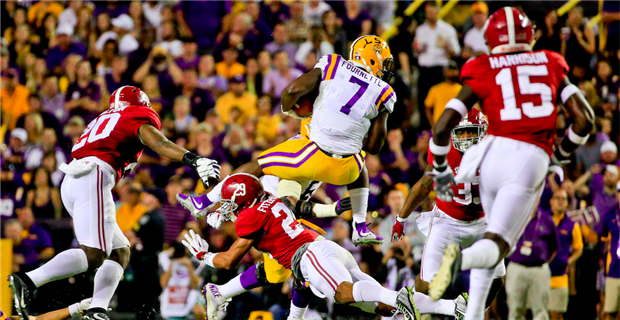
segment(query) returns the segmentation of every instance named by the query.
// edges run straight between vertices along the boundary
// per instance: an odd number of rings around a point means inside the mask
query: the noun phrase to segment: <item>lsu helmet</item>
[[[245,173],[238,173],[229,176],[224,182],[222,186],[219,212],[225,217],[225,218],[234,222],[238,213],[244,209],[252,207],[264,199],[267,193],[264,190],[261,182],[256,176]]]
[[[481,112],[476,109],[472,109],[458,124],[458,125],[453,128],[451,132],[452,141],[454,148],[461,152],[464,152],[471,146],[478,143],[486,134],[487,130],[487,121],[485,117]],[[465,138],[458,138],[458,132],[463,130],[471,131],[474,130],[478,133],[475,137]]]
[[[491,50],[491,54],[499,54],[524,51],[532,51],[533,29],[531,21],[524,15],[516,9],[512,7],[505,7],[493,13],[488,19],[483,29],[486,41]]]
[[[150,101],[147,95],[137,87],[133,86],[123,86],[114,91],[111,95],[109,101],[109,109],[113,110],[130,106],[144,106],[151,107]]]
[[[387,42],[381,38],[375,35],[369,35],[357,38],[352,44],[350,48],[349,61],[355,65],[378,77],[388,83],[393,74],[394,60]]]

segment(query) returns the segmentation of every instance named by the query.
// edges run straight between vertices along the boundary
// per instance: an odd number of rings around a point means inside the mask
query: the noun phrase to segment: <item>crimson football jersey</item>
[[[482,111],[486,116],[488,121],[488,134],[497,136],[501,136],[533,144],[542,148],[550,155],[553,151],[553,143],[555,138],[557,90],[570,69],[561,54],[545,50],[533,52],[510,54],[482,55],[466,63],[463,67],[461,73],[461,81],[472,88],[479,100]]]
[[[473,183],[461,183],[457,185],[451,185],[454,194],[452,202],[446,202],[437,198],[436,203],[437,207],[452,218],[463,221],[470,221],[478,219],[484,216],[483,208],[482,208],[479,189],[479,173]],[[462,155],[454,146],[450,140],[450,150],[447,156],[448,165],[453,169],[455,176],[458,172],[459,168],[462,159]],[[433,156],[429,149],[427,161],[433,164]]]
[[[102,113],[88,125],[81,136],[73,147],[71,156],[75,159],[79,159],[90,156],[94,156],[107,163],[116,171],[118,181],[125,176],[135,166],[145,147],[138,136],[138,129],[145,124],[149,124],[160,130],[161,128],[161,121],[159,115],[152,109],[146,106],[129,106],[127,107],[108,110]]]
[[[236,231],[237,236],[248,239],[256,239],[254,246],[261,251],[267,253],[279,263],[287,269],[291,269],[291,260],[298,248],[306,243],[314,241],[318,234],[305,229],[297,220],[289,208],[278,198],[273,197],[243,211],[239,214],[235,223]]]

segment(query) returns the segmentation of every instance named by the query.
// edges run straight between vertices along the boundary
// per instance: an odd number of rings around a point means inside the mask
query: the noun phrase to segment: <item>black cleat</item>
[[[26,283],[16,272],[8,276],[9,285],[13,294],[13,298],[15,307],[19,315],[21,320],[29,320],[28,307],[30,300],[30,291]]]
[[[87,310],[82,317],[82,320],[110,320],[105,309],[101,308],[93,308],[88,310]]]

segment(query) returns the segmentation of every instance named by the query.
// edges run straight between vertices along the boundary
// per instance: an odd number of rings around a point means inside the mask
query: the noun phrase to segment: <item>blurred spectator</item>
[[[175,24],[173,20],[162,21],[161,28],[161,36],[162,40],[156,44],[171,54],[175,58],[180,56],[183,52],[183,42],[178,39]]]
[[[51,13],[44,16],[43,25],[37,25],[35,28],[35,32],[38,36],[39,40],[39,47],[43,53],[46,53],[48,49],[56,46],[58,41],[57,34],[57,30],[59,26],[57,22],[57,16]]]
[[[616,1],[607,0],[603,2],[602,15],[602,21],[606,23],[607,33],[606,45],[605,50],[616,51],[620,49],[620,4]]]
[[[248,91],[249,92],[255,95],[262,93],[263,75],[260,71],[260,68],[257,60],[253,58],[248,60],[246,63],[246,83]]]
[[[263,9],[261,9],[261,17],[269,24],[272,29],[274,29],[276,24],[282,21],[286,20],[290,17],[289,8],[287,5],[283,4],[281,0],[276,0],[274,1],[270,1],[264,5]]]
[[[105,43],[100,55],[100,60],[95,67],[97,76],[104,77],[112,72],[112,64],[115,57],[119,55],[118,42],[114,39],[108,39]]]
[[[584,22],[583,9],[581,6],[577,5],[570,10],[567,15],[566,26],[562,32],[562,43],[561,52],[565,57],[568,64],[573,70],[577,65],[585,70],[589,69],[590,60],[596,49],[595,38],[593,30],[587,27]]]
[[[328,40],[327,42],[325,34],[320,27],[312,27],[310,33],[308,40],[300,45],[295,56],[295,62],[301,65],[304,65],[306,58],[310,52],[314,52],[319,59],[323,56],[334,53],[334,48],[332,44]]]
[[[195,40],[191,38],[183,38],[182,50],[182,54],[175,60],[176,64],[183,70],[190,69],[190,68],[197,69],[199,62],[200,58],[197,54],[197,45]]]
[[[61,14],[64,9],[61,4],[55,1],[47,1],[43,2],[39,2],[29,7],[28,12],[28,19],[29,23],[39,26],[42,24],[44,18],[47,14],[51,14],[57,17]]]
[[[89,122],[98,116],[102,110],[101,103],[101,93],[100,86],[91,79],[92,75],[91,65],[89,61],[82,61],[77,64],[76,82],[70,84],[67,90],[65,98],[66,103],[65,108],[69,110],[71,115],[79,115]]]
[[[198,225],[191,213],[183,208],[176,200],[176,195],[185,191],[182,186],[180,176],[172,176],[165,187],[165,190],[167,202],[162,204],[159,211],[161,212],[165,220],[164,243],[170,244],[176,240],[178,236],[184,228],[199,230]]]
[[[559,241],[559,245],[557,253],[554,258],[549,264],[551,272],[551,289],[548,308],[551,320],[562,320],[564,314],[567,311],[569,299],[569,281],[568,270],[574,268],[577,261],[582,254],[584,245],[580,226],[569,218],[566,214],[570,204],[568,192],[562,189],[557,189],[550,200],[552,217],[557,228]]]
[[[29,112],[30,108],[28,102],[29,92],[27,88],[19,83],[17,72],[13,69],[1,70],[1,74],[3,86],[0,90],[0,103],[2,106],[3,123],[8,124],[8,129],[13,129],[19,117],[23,114]]]
[[[162,104],[162,97],[159,89],[158,78],[153,75],[148,75],[142,83],[141,90],[147,94],[151,103],[151,107],[157,112],[160,113],[163,107]]]
[[[26,56],[32,52],[36,51],[34,46],[30,42],[30,27],[26,24],[16,25],[15,36],[8,48],[11,62],[22,70],[26,68]]]
[[[257,61],[258,61],[259,68],[260,72],[263,76],[263,77],[267,74],[272,70],[272,62],[271,55],[268,51],[264,50],[259,53]]]
[[[275,70],[270,71],[265,77],[263,81],[263,93],[271,96],[273,100],[279,100],[284,89],[288,84],[302,75],[301,71],[297,69],[289,67],[289,58],[287,53],[283,51],[279,51],[274,56],[274,60]]]
[[[215,50],[215,56],[219,57],[224,49],[229,48],[235,48],[239,54],[239,61],[244,64],[248,58],[256,56],[260,49],[260,40],[259,35],[253,32],[252,27],[252,18],[247,12],[240,12],[232,17],[230,32],[224,34],[217,44]]]
[[[357,263],[361,263],[361,248],[353,244],[351,240],[351,227],[347,222],[340,218],[333,219],[332,226],[333,231],[332,240],[333,241],[351,253],[351,254]]]
[[[52,151],[49,151],[44,154],[42,162],[42,167],[46,169],[46,170],[52,174],[50,176],[53,187],[59,188],[61,183],[64,176],[64,173],[58,169],[59,166],[56,153]]]
[[[209,158],[217,161],[220,163],[226,162],[226,158],[222,149],[223,148],[216,148],[213,143],[213,129],[210,124],[205,123],[201,123],[193,128],[192,133],[195,137],[195,145],[193,150],[200,156]]]
[[[289,57],[295,57],[297,50],[297,45],[289,41],[288,31],[283,23],[279,23],[274,26],[273,33],[273,42],[268,43],[264,46],[264,50],[272,54],[272,55],[280,51],[283,51],[287,53]]]
[[[401,129],[393,129],[388,132],[387,141],[388,142],[387,147],[383,148],[380,154],[380,159],[383,167],[389,175],[393,182],[397,183],[398,182],[409,183],[417,180],[421,175],[420,173],[424,171],[423,161],[420,161],[420,155],[407,148],[403,147],[404,137]],[[419,152],[425,154],[426,149]]]
[[[197,119],[189,113],[191,112],[190,100],[184,96],[180,96],[175,99],[173,109],[175,129],[176,134],[186,134],[195,127],[198,123]]]
[[[602,234],[608,244],[607,267],[607,271],[605,281],[605,297],[603,310],[606,314],[606,319],[610,320],[617,316],[620,309],[620,210],[617,204],[612,210],[605,215]],[[620,182],[617,183],[616,189],[617,200],[620,201]]]
[[[44,126],[42,118],[40,114],[36,113],[27,113],[24,118],[24,128],[28,134],[28,147],[30,148],[38,146],[42,143],[42,134],[45,127]]]
[[[122,14],[119,16],[111,20],[112,30],[104,33],[99,37],[96,43],[96,49],[101,51],[107,40],[114,39],[118,41],[120,54],[124,55],[128,55],[139,48],[139,44],[135,37],[130,33],[134,28],[134,22],[132,18],[126,14]]]
[[[410,287],[414,286],[416,277],[410,265],[409,264],[413,265],[413,258],[409,242],[400,240],[402,241],[395,243],[389,248],[388,252],[384,257],[384,261],[386,261],[387,275],[385,283],[385,287],[391,290],[399,290],[404,287]]]
[[[181,36],[192,36],[196,39],[200,50],[207,50],[212,49],[215,43],[215,39],[221,24],[221,17],[225,16],[230,10],[230,3],[219,1],[208,1],[204,2],[188,1],[181,1],[176,7],[175,16],[180,28],[182,32]]]
[[[96,45],[97,40],[101,37],[101,35],[107,32],[112,30],[111,18],[109,13],[105,12],[101,12],[100,14],[95,14],[97,20],[94,32],[94,37],[95,37],[94,41],[89,41],[90,51],[94,53],[101,50],[97,50]]]
[[[618,149],[615,143],[611,141],[605,141],[601,146],[600,152],[601,156],[601,160],[603,164],[608,165],[614,165],[618,166],[619,165],[618,160]]]
[[[555,9],[548,9],[544,17],[544,23],[540,24],[540,27],[537,27],[534,37],[534,39],[537,39],[534,46],[534,50],[542,50],[544,49],[560,53],[561,50],[560,25],[558,22],[558,17],[557,13]]]
[[[508,319],[525,319],[526,311],[531,308],[533,319],[548,319],[548,306],[551,287],[551,275],[548,264],[558,249],[558,233],[554,222],[550,215],[541,211],[537,207],[516,246],[516,251],[510,256],[505,281],[508,309]]]
[[[234,123],[241,124],[250,117],[256,114],[256,107],[257,99],[256,95],[249,93],[246,89],[245,79],[242,75],[238,75],[230,79],[229,84],[230,92],[228,92],[219,97],[215,105],[215,109],[223,123],[226,124],[233,123],[233,120],[231,116],[233,109],[237,110],[239,114]]]
[[[115,90],[123,86],[127,86],[132,85],[131,78],[126,72],[128,67],[127,56],[116,55],[112,62],[112,72],[107,74],[106,74],[104,78],[108,94],[112,94]]]
[[[77,13],[83,4],[81,0],[74,0],[72,1],[68,1],[67,7],[62,12],[58,17],[58,24],[61,25],[65,24],[70,25],[74,27],[77,25],[78,21]]]
[[[381,250],[384,255],[386,255],[392,246],[391,237],[392,226],[404,203],[406,198],[405,194],[400,189],[393,188],[387,193],[385,202],[386,206],[385,211],[386,217],[380,222],[379,229],[379,233],[385,240],[381,246]],[[426,237],[420,232],[415,221],[414,222],[416,214],[412,214],[411,217],[406,224],[404,234],[407,235],[407,241],[415,248],[411,248],[421,255]]]
[[[143,11],[146,21],[150,26],[155,28],[159,27],[162,23],[162,18],[161,14],[164,4],[158,1],[154,0],[150,0],[142,3],[142,7]]]
[[[246,134],[242,127],[238,125],[231,125],[228,130],[222,141],[222,146],[224,149],[226,158],[231,165],[235,168],[250,161],[252,157],[252,150],[248,140],[247,139]]]
[[[597,135],[592,134],[584,145],[581,146],[576,150],[575,155],[577,165],[582,167],[583,171],[589,170],[594,165],[600,163],[601,159],[600,150],[603,143],[602,139],[598,139]]]
[[[310,22],[304,18],[304,6],[303,2],[299,0],[295,0],[289,4],[290,18],[284,23],[291,42],[299,44],[307,40],[310,33]]]
[[[223,60],[216,64],[215,68],[218,75],[225,77],[223,78],[229,79],[237,75],[243,75],[245,72],[245,66],[237,61],[239,54],[237,50],[233,48],[227,48],[222,51]]]
[[[203,55],[200,59],[198,66],[198,75],[197,86],[200,88],[211,92],[214,97],[215,98],[219,97],[228,90],[227,80],[222,76],[215,73],[215,61],[212,55]]]
[[[22,227],[18,220],[14,219],[10,219],[4,223],[4,237],[12,241],[13,251],[13,263],[12,270],[13,272],[22,271],[24,272],[32,270],[39,266],[39,261],[36,249],[32,243],[26,242],[23,241]]]
[[[368,1],[364,1],[360,2],[360,9],[363,11],[367,11],[369,15],[373,20],[376,30],[373,34],[381,35],[387,30],[394,24],[394,15],[396,6],[396,2],[389,1],[373,0]]]
[[[303,11],[303,18],[311,24],[311,26],[321,26],[322,22],[322,18],[324,13],[331,10],[331,6],[322,0],[310,0],[305,3]]]
[[[181,94],[190,100],[191,108],[191,114],[200,120],[204,119],[207,111],[214,107],[214,102],[212,97],[209,92],[197,87],[197,71],[194,69],[188,69],[183,72],[183,77],[181,85]]]
[[[82,117],[78,116],[72,116],[68,121],[64,129],[63,130],[63,134],[68,137],[69,137],[70,141],[70,145],[68,149],[74,145],[80,137],[85,129],[86,128],[85,123]]]
[[[599,59],[596,64],[596,75],[593,80],[593,84],[595,85],[597,93],[599,97],[604,98],[611,94],[617,94],[619,90],[619,79],[618,75],[613,75],[613,70],[608,60]]]
[[[30,187],[32,188],[27,192],[26,207],[30,208],[36,218],[53,219],[60,219],[62,214],[63,209],[59,190],[52,185],[50,174],[45,168],[40,167],[36,169],[35,168],[33,180]]]
[[[327,39],[334,47],[335,53],[339,54],[344,57],[348,57],[347,38],[347,34],[337,22],[337,16],[334,10],[329,10],[324,13],[322,17],[322,27],[326,33]]]
[[[139,37],[141,32],[147,27],[146,23],[143,10],[142,5],[140,0],[131,0],[128,7],[127,13],[134,23],[134,27],[131,33],[135,38]]]
[[[25,163],[24,158],[24,154],[26,150],[26,143],[28,139],[28,135],[26,131],[22,128],[16,128],[11,131],[8,141],[9,139],[8,145],[6,149],[2,148],[2,160],[3,164],[10,164],[18,166],[23,168]]]
[[[53,152],[56,156],[57,161],[61,163],[68,162],[65,155],[63,149],[56,145],[58,141],[55,129],[49,128],[45,128],[42,132],[42,141],[41,145],[33,146],[27,151],[25,161],[26,159],[25,165],[27,169],[32,170],[36,168],[41,166],[44,154],[48,152]]]
[[[594,205],[601,216],[601,220],[604,221],[604,214],[610,211],[613,207],[618,205],[618,201],[614,189],[618,180],[619,174],[618,166],[612,165],[607,165],[603,168],[597,164],[596,164],[574,182],[574,187],[577,191],[591,179],[589,186],[590,195],[592,199],[592,204]],[[600,228],[603,224],[599,224],[594,231],[600,232]]]
[[[55,253],[50,235],[47,230],[37,223],[36,224],[32,209],[25,207],[17,210],[17,218],[22,227],[22,232],[23,242],[26,243],[30,246],[34,247],[38,254],[38,258],[40,262],[44,262],[52,258]]]
[[[347,35],[347,41],[352,41],[363,35],[369,35],[371,31],[372,25],[372,19],[368,13],[360,8],[360,2],[353,0],[345,0],[345,11],[341,17],[342,21],[342,26],[345,31]]]
[[[258,99],[257,105],[256,124],[256,143],[260,146],[265,146],[275,138],[278,133],[278,127],[282,121],[280,115],[272,115],[272,107],[271,98],[265,95]]]
[[[252,20],[253,27],[250,31],[259,38],[259,48],[263,48],[265,44],[269,42],[273,39],[271,33],[271,28],[267,22],[263,20],[260,16],[260,4],[255,1],[249,1],[245,2],[246,10],[247,14],[249,14]]]
[[[417,28],[414,43],[414,51],[418,54],[419,74],[418,89],[418,95],[419,111],[422,112],[426,97],[431,87],[443,80],[443,67],[448,65],[451,58],[456,55],[460,55],[460,48],[455,28],[438,18],[438,8],[435,2],[426,2],[424,7],[425,13],[425,22]]]
[[[32,61],[32,65],[26,67],[26,85],[30,92],[37,92],[41,89],[45,77],[48,72],[47,71],[46,61],[42,58],[34,58],[34,54],[29,54],[26,59]]]
[[[148,211],[146,206],[140,202],[143,189],[141,183],[127,181],[121,186],[119,194],[120,197],[116,212],[116,219],[120,230],[124,233],[133,229],[134,227],[139,221],[144,214]]]
[[[472,18],[474,25],[465,35],[463,42],[464,46],[462,54],[464,60],[467,60],[473,57],[476,57],[482,54],[487,54],[489,53],[484,36],[484,26],[488,16],[488,8],[487,4],[481,1],[479,1],[470,6],[473,14]]]
[[[77,12],[77,24],[74,28],[74,36],[73,38],[75,42],[79,42],[88,47],[89,51],[92,52],[92,48],[96,42],[97,38],[95,34],[95,27],[92,21],[93,16],[91,8],[86,6],[82,6]]]
[[[149,74],[156,75],[158,80],[159,88],[162,97],[164,101],[164,107],[170,110],[172,106],[172,102],[178,93],[177,85],[181,84],[184,76],[182,71],[176,64],[171,54],[161,47],[155,47],[150,52],[146,60],[135,72],[132,79],[135,84],[140,85]]]
[[[43,110],[42,109],[41,99],[39,95],[34,93],[29,96],[28,101],[31,109],[29,113],[21,116],[18,120],[16,124],[17,127],[25,127],[25,119],[30,115],[35,113],[41,116],[42,121],[44,127],[49,128],[57,133],[60,133],[60,125],[58,119],[54,115]]]
[[[369,178],[369,188],[368,211],[374,211],[380,209],[382,206],[382,190],[384,190],[388,187],[392,185],[392,181],[390,177],[381,169],[381,164],[378,157],[375,155],[367,155],[365,159],[365,163],[368,170]]]
[[[455,61],[451,60],[448,65],[444,67],[444,82],[432,86],[429,91],[424,102],[426,109],[426,116],[431,126],[433,126],[445,109],[446,104],[460,92],[462,86],[460,85],[459,80],[460,71],[458,65]]]

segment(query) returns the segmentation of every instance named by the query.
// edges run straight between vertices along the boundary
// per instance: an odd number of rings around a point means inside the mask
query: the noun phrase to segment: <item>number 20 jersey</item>
[[[322,57],[314,67],[321,70],[322,76],[318,95],[314,103],[311,124],[310,140],[318,144],[320,148],[329,152],[341,155],[357,154],[361,151],[364,138],[370,128],[371,122],[384,109],[391,113],[393,111],[396,100],[396,96],[391,86],[382,80],[360,69],[339,55],[331,54]]]
[[[550,155],[553,151],[553,145],[555,137],[557,90],[570,69],[563,57],[557,53],[545,50],[531,52],[510,54],[482,55],[467,62],[461,70],[461,82],[470,86],[478,97],[483,113],[487,116],[488,124],[488,134],[497,136],[501,136],[533,144],[542,148]]]
[[[138,129],[144,124],[149,124],[160,130],[161,128],[161,121],[159,115],[152,109],[146,106],[127,106],[127,107],[108,110],[100,114],[97,118],[90,122],[72,149],[72,159],[79,159],[90,156],[94,156],[107,163],[116,171],[117,182],[134,167],[142,153],[145,147],[138,136]]]

